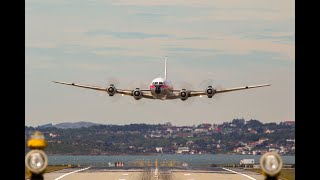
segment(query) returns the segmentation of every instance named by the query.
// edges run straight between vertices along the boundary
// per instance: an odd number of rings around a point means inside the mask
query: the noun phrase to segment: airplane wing
[[[250,86],[240,87],[225,89],[218,89],[217,88],[216,93],[222,93],[234,91],[241,90],[249,89],[253,88],[257,88],[262,87],[269,86],[272,84],[264,84],[262,85],[258,85]]]
[[[78,87],[89,89],[100,91],[104,91],[107,92],[108,87],[99,87],[95,86],[85,85],[74,83],[61,82],[57,81],[52,81],[55,83],[67,85]],[[131,96],[133,96],[133,92],[134,90],[117,89],[116,90],[115,94],[121,94]],[[142,95],[142,97],[150,99],[154,99],[154,98],[149,90],[140,89],[141,92],[143,92]]]
[[[232,88],[220,89],[215,89],[215,94],[229,92],[233,91],[244,90],[249,89],[263,87],[272,85],[270,84],[263,84],[261,85],[248,86]],[[203,91],[199,91],[187,90],[189,93],[189,97],[199,96],[206,95],[207,95],[205,90]],[[180,92],[180,90],[174,90],[174,92]]]

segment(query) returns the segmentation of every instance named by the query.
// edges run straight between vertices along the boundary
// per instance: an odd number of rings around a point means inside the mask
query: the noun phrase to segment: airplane
[[[181,90],[174,89],[172,83],[167,78],[167,55],[165,61],[165,74],[164,78],[160,77],[153,79],[148,89],[142,89],[138,88],[132,89],[120,89],[116,88],[114,84],[110,84],[107,88],[103,87],[92,86],[73,83],[55,81],[52,82],[56,83],[90,89],[94,90],[108,92],[109,96],[113,96],[116,94],[120,94],[124,95],[133,96],[135,100],[139,100],[143,98],[151,99],[166,100],[180,99],[184,101],[191,97],[201,96],[208,96],[206,97],[211,98],[216,94],[248,89],[268,86],[272,84],[266,84],[250,86],[239,87],[223,89],[214,88],[210,84],[206,89],[202,90],[180,89]]]

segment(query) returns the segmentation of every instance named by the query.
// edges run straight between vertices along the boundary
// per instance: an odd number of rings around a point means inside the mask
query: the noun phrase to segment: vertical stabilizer
[[[165,62],[165,79],[167,79],[167,57],[166,55]]]

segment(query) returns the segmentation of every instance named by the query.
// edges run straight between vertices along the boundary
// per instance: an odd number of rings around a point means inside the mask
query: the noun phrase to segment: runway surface
[[[165,169],[159,169],[158,168],[158,173],[155,173],[157,170],[153,169],[129,169],[125,170],[117,169],[111,169],[100,167],[82,167],[80,168],[70,168],[45,174],[44,177],[45,180],[85,180],[89,179],[100,180],[160,180],[210,180],[214,179],[225,180],[264,180],[263,176],[257,173],[250,171],[237,168],[222,168],[218,167],[213,169],[209,171],[193,170],[187,170]],[[154,176],[156,174],[159,176]]]

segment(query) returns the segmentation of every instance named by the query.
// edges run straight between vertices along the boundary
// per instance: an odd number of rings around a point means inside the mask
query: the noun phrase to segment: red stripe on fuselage
[[[151,86],[148,88],[152,89],[156,87],[154,85],[149,85]],[[161,88],[168,88],[168,86],[162,85]]]

